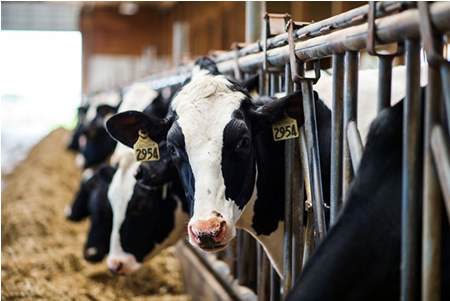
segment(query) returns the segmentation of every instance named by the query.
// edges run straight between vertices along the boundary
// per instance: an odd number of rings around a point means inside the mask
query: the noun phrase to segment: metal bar
[[[261,39],[262,35],[262,26],[263,14],[265,10],[265,5],[260,1],[246,1],[245,7],[246,9],[245,14],[246,12],[246,18],[245,41],[248,43],[252,43],[256,41]]]
[[[442,193],[444,198],[444,202],[447,213],[448,221],[450,224],[450,150],[448,144],[448,136],[444,132],[441,126],[436,125],[432,130],[431,137],[431,149],[433,153],[433,157],[438,174],[438,178],[441,185]]]
[[[420,136],[421,132],[420,119],[422,115],[420,101],[420,41],[406,40],[406,46],[407,86],[406,97],[404,102],[403,123],[403,144],[402,167],[402,215],[401,270],[401,300],[405,301],[418,300],[420,296],[420,229],[420,217],[419,189],[419,185],[421,184],[419,172],[420,164]]]
[[[292,215],[292,199],[295,192],[292,187],[295,174],[301,172],[298,170],[294,170],[294,144],[295,140],[290,139],[285,141],[285,200],[284,233],[284,247],[283,288],[285,297],[292,287]],[[285,78],[286,82],[285,89],[286,94],[291,93],[290,80],[290,64],[285,64]]]
[[[431,131],[434,125],[439,122],[441,102],[441,93],[442,89],[439,77],[439,69],[429,65],[428,72],[428,86],[426,90],[425,109],[424,138],[424,159],[423,182],[423,221],[422,244],[422,300],[440,300],[441,284],[440,278],[441,274],[442,218],[442,209],[441,192],[435,167],[433,161],[430,144]]]
[[[358,130],[354,121],[350,121],[348,124],[347,129],[347,141],[350,153],[353,169],[353,173],[356,175],[362,156],[364,150],[360,134]]]
[[[346,12],[311,24],[306,27],[296,30],[294,35],[297,37],[315,37],[336,29],[339,29],[365,22],[367,18],[369,7],[369,5],[364,5]],[[379,2],[375,5],[377,9],[376,14],[378,18],[379,18],[396,11],[400,11],[413,6],[415,2],[409,1],[410,2],[405,1],[401,2]],[[283,33],[267,40],[268,49],[276,47],[279,45],[283,45],[287,43],[287,34]],[[257,52],[262,48],[260,43],[258,42],[246,46],[239,50],[239,57]],[[230,53],[226,53],[217,58],[216,62],[222,62],[230,59],[234,56]],[[251,41],[245,40],[248,42],[253,42],[257,40],[255,38]]]
[[[330,33],[326,35],[316,37],[295,43],[295,51],[296,55],[300,60],[307,61],[330,56],[335,53],[342,53],[346,51],[358,51],[366,48],[367,32],[367,23],[362,25],[354,26]],[[394,15],[377,19],[377,40],[381,43],[392,43],[406,38],[411,39],[420,38],[420,33],[419,26],[420,18],[417,9],[410,9]],[[430,5],[430,10],[433,23],[438,31],[447,31],[450,27],[450,3],[446,2],[435,2]],[[267,51],[267,57],[268,63],[272,66],[280,66],[289,60],[289,45],[278,47]],[[264,57],[262,53],[254,53],[239,58],[239,64],[242,70],[246,72],[255,72],[262,64]],[[219,71],[226,73],[228,71],[232,70],[234,65],[234,60],[218,63]]]
[[[301,80],[301,86],[303,94],[303,108],[306,139],[308,150],[308,157],[310,160],[311,185],[312,199],[314,210],[315,225],[317,234],[316,239],[320,240],[326,235],[326,228],[325,213],[323,203],[322,181],[321,176],[318,137],[316,120],[315,104],[312,86],[312,81],[308,80]]]
[[[342,194],[342,165],[343,131],[343,93],[344,71],[344,55],[340,54],[335,54],[332,59],[333,75],[332,113],[331,154],[332,158],[330,167],[331,171],[330,186],[330,226],[334,225],[341,207],[343,199]]]
[[[448,127],[448,131],[450,134],[450,62],[449,64],[448,62],[441,65],[440,70],[441,77],[444,97],[445,102],[446,118]]]
[[[314,216],[313,212],[312,207],[311,208],[307,209],[308,213],[307,216],[306,235],[306,239],[303,258],[303,267],[311,255],[313,250],[314,250],[315,245],[314,232],[315,232],[314,225]]]
[[[378,92],[378,111],[379,113],[382,109],[390,106],[391,96],[391,86],[392,72],[392,68],[393,56],[379,56],[379,76],[378,81],[379,85]]]
[[[357,97],[359,61],[359,52],[348,51],[345,56],[345,65],[344,88],[343,123],[343,127],[347,128],[349,122],[353,120],[357,123]],[[354,177],[349,148],[347,142],[347,131],[344,131],[343,136],[344,143],[343,144],[343,194],[344,198],[351,182]]]
[[[276,270],[273,266],[271,266],[270,273],[271,286],[270,289],[270,300],[272,301],[276,301],[280,300],[280,278]]]
[[[293,162],[294,166],[293,193],[292,202],[293,204],[292,208],[293,214],[293,226],[294,238],[292,252],[295,255],[292,260],[292,283],[294,283],[296,276],[300,274],[302,267],[303,260],[304,230],[304,226],[305,200],[304,196],[305,194],[303,178],[303,173],[301,172],[300,139],[296,139],[294,145],[294,158]]]

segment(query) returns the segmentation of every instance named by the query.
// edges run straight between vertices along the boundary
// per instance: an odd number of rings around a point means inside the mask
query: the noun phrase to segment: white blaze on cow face
[[[125,219],[128,202],[131,200],[136,182],[134,174],[140,164],[134,160],[134,153],[131,151],[122,157],[118,169],[113,178],[108,191],[108,196],[113,212],[113,225],[110,242],[110,250],[107,261],[108,268],[116,272],[120,264],[120,274],[128,274],[133,272],[140,268],[141,264],[137,262],[136,258],[132,255],[127,253],[122,249],[120,239],[120,229]]]
[[[232,199],[226,199],[224,178],[222,172],[223,131],[232,118],[233,112],[239,108],[242,101],[246,97],[242,92],[231,90],[232,83],[222,76],[205,75],[196,77],[187,85],[183,89],[173,101],[172,107],[178,116],[177,122],[182,130],[184,136],[186,151],[195,181],[195,189],[193,215],[188,225],[188,230],[193,225],[220,218],[222,224],[225,220],[226,230],[225,236],[220,238],[222,245],[226,245],[235,235],[235,225],[242,213]],[[192,233],[188,231],[190,241],[193,245],[197,245]]]

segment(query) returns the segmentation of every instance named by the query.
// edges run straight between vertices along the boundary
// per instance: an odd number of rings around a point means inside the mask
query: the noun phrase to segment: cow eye
[[[243,137],[245,138],[242,138],[239,142],[236,147],[236,150],[241,150],[248,149],[250,145],[250,141],[248,137]]]

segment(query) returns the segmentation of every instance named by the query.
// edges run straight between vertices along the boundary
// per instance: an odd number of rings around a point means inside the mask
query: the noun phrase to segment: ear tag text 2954
[[[139,137],[137,141],[133,146],[135,153],[136,161],[157,161],[160,157],[158,144],[151,139],[148,135],[148,131],[142,128],[139,132]]]
[[[277,141],[291,139],[299,137],[299,133],[296,119],[290,118],[286,113],[282,120],[280,120],[272,124],[272,128],[274,141]]]

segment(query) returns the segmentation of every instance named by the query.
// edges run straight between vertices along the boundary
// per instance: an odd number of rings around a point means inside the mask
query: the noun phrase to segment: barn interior
[[[240,288],[232,288],[222,280],[213,279],[217,273],[209,270],[209,265],[221,268],[221,259],[229,262],[230,252],[215,256],[198,256],[185,246],[169,247],[148,262],[136,273],[122,277],[114,276],[107,268],[104,260],[98,263],[89,263],[83,259],[83,247],[90,224],[88,219],[75,223],[68,221],[64,213],[65,208],[73,201],[79,187],[83,171],[76,163],[77,153],[66,149],[78,122],[77,108],[86,103],[88,97],[100,92],[124,89],[137,81],[190,65],[201,56],[216,57],[222,53],[231,52],[237,43],[252,43],[263,39],[262,33],[249,34],[249,19],[256,15],[262,20],[263,13],[288,14],[296,21],[314,23],[365,5],[366,1],[64,1],[1,1],[1,8],[0,57],[1,101],[1,204],[2,300],[235,300],[279,300],[280,296],[259,298],[255,289],[257,279],[247,279],[253,286],[248,294],[245,289],[240,296],[235,295]],[[359,70],[378,68],[378,58],[361,53]],[[330,69],[333,61],[329,57],[321,59],[321,69]],[[394,65],[404,65],[405,56],[394,58]],[[195,265],[203,266],[196,273],[189,274]],[[211,289],[200,288],[203,282],[208,283]],[[248,243],[243,235],[239,239]]]

